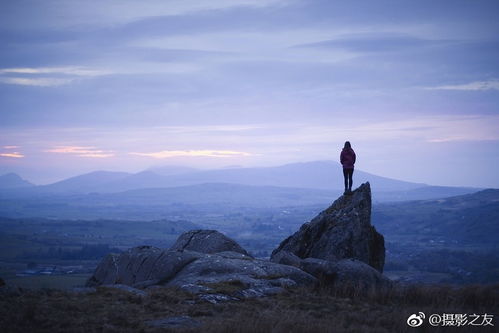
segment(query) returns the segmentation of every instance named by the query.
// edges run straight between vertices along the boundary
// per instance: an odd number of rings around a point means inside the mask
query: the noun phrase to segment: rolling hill
[[[221,169],[203,171],[189,168],[176,168],[172,169],[164,168],[151,169],[134,174],[119,172],[98,171],[70,178],[50,185],[39,186],[35,189],[40,193],[89,193],[93,192],[104,193],[122,192],[129,190],[148,188],[160,188],[186,186],[207,183],[227,183],[254,186],[266,186],[313,189],[330,190],[343,190],[343,178],[340,165],[334,162],[324,161],[297,163],[274,167]],[[359,185],[368,180],[377,191],[408,191],[427,186],[428,185],[408,182],[377,176],[356,169],[354,176],[354,185]]]
[[[90,173],[73,177],[48,185],[38,186],[37,190],[41,192],[59,193],[63,192],[74,193],[80,193],[93,192],[97,188],[110,182],[121,181],[133,175],[132,174],[121,172],[100,171],[96,171]]]
[[[23,179],[18,175],[14,173],[9,173],[0,176],[0,189],[14,189],[31,187],[35,186],[33,184]]]
[[[429,241],[444,241],[448,240],[483,245],[487,243],[491,245],[497,244],[499,229],[499,189],[487,189],[476,193],[432,200],[411,201],[396,203],[385,203],[374,206],[373,213],[373,223],[379,231],[383,233],[388,239],[393,238],[405,237],[410,239],[423,238]]]
[[[8,199],[34,197],[44,200],[49,196],[118,193],[137,190],[141,190],[144,196],[149,196],[151,202],[155,201],[156,189],[166,189],[162,193],[170,193],[172,197],[182,197],[185,204],[195,200],[207,188],[213,188],[213,185],[207,185],[203,187],[196,187],[204,184],[216,184],[218,192],[208,199],[207,202],[230,195],[235,187],[230,185],[238,185],[238,198],[243,198],[242,192],[246,191],[249,205],[253,205],[255,199],[252,195],[257,191],[259,197],[267,197],[267,191],[255,189],[268,187],[274,189],[269,193],[276,193],[276,188],[280,188],[281,198],[277,201],[272,198],[269,203],[279,202],[283,205],[314,203],[322,204],[324,200],[317,200],[333,193],[340,193],[343,188],[343,178],[340,165],[334,162],[324,161],[297,163],[274,167],[248,168],[235,168],[211,170],[203,170],[181,167],[160,167],[146,170],[135,174],[122,172],[97,171],[66,179],[52,184],[41,186],[24,186],[0,188],[0,197]],[[354,174],[354,187],[369,180],[373,191],[373,202],[391,202],[440,198],[471,193],[480,190],[475,188],[432,186],[387,178],[356,170]],[[302,203],[291,198],[285,203],[284,197],[290,198],[301,197]],[[226,194],[220,194],[225,190]]]

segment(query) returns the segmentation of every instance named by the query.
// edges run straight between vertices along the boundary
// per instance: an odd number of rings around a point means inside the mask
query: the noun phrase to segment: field
[[[28,289],[46,289],[44,288],[53,289],[70,290],[76,287],[80,287],[84,286],[87,280],[92,274],[70,274],[66,275],[48,276],[40,275],[20,277],[16,277],[9,279],[4,280],[8,285]]]
[[[499,286],[451,288],[447,286],[398,288],[361,292],[356,288],[349,287],[335,288],[317,286],[312,288],[292,289],[278,296],[250,299],[213,304],[199,299],[195,296],[178,289],[164,288],[150,290],[144,297],[117,289],[101,287],[94,292],[81,294],[52,290],[26,292],[23,296],[6,296],[0,300],[0,324],[5,332],[165,332],[162,328],[152,326],[149,321],[173,317],[186,316],[198,325],[181,331],[192,332],[414,332],[406,323],[409,315],[421,312],[428,314],[487,314],[493,318],[491,324],[497,326],[499,295]],[[496,326],[476,326],[459,327],[464,332],[496,332]],[[433,327],[426,322],[417,332],[448,332],[449,327]],[[217,291],[234,292],[238,289],[236,284],[225,285],[220,284]]]

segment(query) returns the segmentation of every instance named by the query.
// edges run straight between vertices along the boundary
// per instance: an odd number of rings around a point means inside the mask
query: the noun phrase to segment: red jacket
[[[343,148],[343,149],[340,155],[340,161],[344,169],[353,169],[356,159],[356,155],[353,149],[349,148]]]

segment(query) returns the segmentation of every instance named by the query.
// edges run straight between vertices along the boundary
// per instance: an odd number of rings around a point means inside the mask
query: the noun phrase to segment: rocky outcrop
[[[192,230],[182,234],[172,246],[169,250],[178,251],[187,250],[211,254],[225,251],[229,251],[241,253],[249,257],[249,253],[233,240],[215,230]]]
[[[378,271],[361,261],[350,259],[345,259],[335,262],[313,258],[306,258],[301,261],[299,268],[317,277],[324,283],[334,285],[348,285],[362,289],[388,287],[392,284],[388,278],[384,276]]]
[[[258,294],[265,295],[283,291],[282,287],[287,287],[301,285],[309,285],[315,283],[316,279],[309,274],[295,267],[291,266],[278,264],[264,260],[252,259],[235,252],[224,252],[205,256],[188,265],[171,280],[165,285],[189,288],[197,288],[200,284],[207,286],[220,283],[237,281],[246,287],[246,293]]]
[[[100,263],[92,276],[87,282],[87,286],[91,287],[93,286],[113,284],[123,284],[131,286],[144,286],[156,284],[170,279],[188,264],[204,256],[204,254],[190,251],[170,251],[150,246],[140,246],[128,250],[120,254],[108,254]]]
[[[333,285],[347,285],[363,289],[389,287],[391,284],[391,280],[384,276],[377,270],[361,261],[353,259],[344,259],[337,261],[333,261],[314,258],[308,258],[302,259],[286,251],[280,251],[277,255],[273,257],[274,262],[296,267],[306,272],[319,279],[322,284]]]
[[[336,284],[350,284],[357,287],[364,288],[374,288],[387,287],[391,285],[391,281],[377,270],[361,261],[350,259],[339,260],[335,265],[336,271],[337,273],[335,281]]]
[[[342,196],[329,207],[308,223],[304,224],[297,232],[282,242],[277,249],[272,252],[271,261],[284,263],[282,259],[290,261],[290,253],[301,259],[314,258],[337,262],[343,259],[353,259],[361,261],[381,272],[384,266],[385,254],[384,239],[371,224],[371,192],[369,183],[365,183],[349,195]]]
[[[110,254],[103,259],[96,269],[93,275],[87,282],[87,287],[118,284],[130,286],[136,288],[145,288],[153,286],[175,286],[194,293],[209,293],[207,301],[213,301],[217,296],[212,294],[212,285],[237,282],[241,287],[239,296],[243,298],[275,294],[282,291],[284,287],[313,284],[317,281],[315,277],[295,267],[252,258],[238,244],[224,236],[219,238],[218,232],[208,231],[192,231],[181,235],[175,246],[168,250],[147,246],[136,247],[120,254]],[[194,247],[190,247],[188,240],[196,237],[196,235],[210,235],[215,237],[208,237],[208,252],[228,247],[236,249],[240,252],[228,251],[223,251],[215,253],[205,253],[189,250],[185,248],[204,250],[198,237]],[[228,298],[225,294],[218,297]]]

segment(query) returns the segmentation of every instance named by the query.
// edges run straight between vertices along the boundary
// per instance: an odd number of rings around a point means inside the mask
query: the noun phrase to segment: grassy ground
[[[49,288],[56,289],[71,289],[74,287],[83,286],[91,275],[92,274],[70,274],[66,275],[46,276],[41,275],[20,277],[16,277],[9,279],[5,279],[5,282],[10,285],[22,288],[37,289]]]
[[[421,287],[394,289],[372,292],[361,292],[356,288],[331,289],[324,287],[294,289],[277,296],[213,304],[199,300],[194,296],[177,289],[165,288],[151,290],[145,297],[110,288],[100,288],[94,293],[84,295],[55,290],[43,290],[26,292],[19,296],[5,296],[0,299],[0,326],[3,332],[166,332],[170,330],[150,327],[146,324],[147,320],[176,316],[187,315],[203,323],[200,328],[179,330],[190,332],[375,332],[450,332],[448,327],[423,326],[415,329],[408,326],[405,321],[413,313],[423,312],[428,315],[433,313],[480,314],[495,314],[494,321],[495,327],[478,327],[474,330],[469,326],[454,329],[459,332],[497,332],[499,309],[499,286],[471,286],[457,289],[446,286],[436,287]],[[216,289],[230,292],[237,291],[238,283]]]

